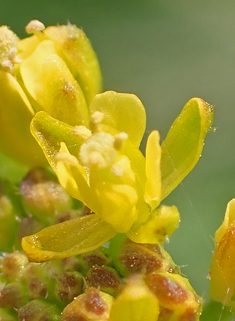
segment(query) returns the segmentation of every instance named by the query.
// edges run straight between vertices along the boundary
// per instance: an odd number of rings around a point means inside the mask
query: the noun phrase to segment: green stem
[[[205,306],[202,313],[200,320],[201,321],[230,321],[235,320],[235,312],[230,309],[232,308],[227,307],[222,304],[221,303],[210,300]]]

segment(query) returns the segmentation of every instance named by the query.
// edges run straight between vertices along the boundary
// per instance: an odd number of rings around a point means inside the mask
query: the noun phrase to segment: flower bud
[[[82,275],[78,272],[75,271],[71,272],[66,272],[62,273],[56,281],[55,288],[55,296],[58,300],[64,304],[67,304],[73,301],[74,297],[75,297],[82,293],[83,279]]]
[[[0,307],[3,308],[12,308],[16,309],[19,308],[27,303],[28,299],[27,288],[23,283],[19,282],[13,282],[6,285],[1,289],[0,294]]]
[[[26,32],[35,34],[20,41],[17,36],[5,26],[0,28],[0,108],[1,115],[0,138],[0,147],[2,151],[19,161],[32,166],[41,166],[47,163],[43,154],[29,130],[31,120],[37,111],[44,110],[57,119],[72,125],[88,125],[88,107],[93,97],[101,91],[102,83],[99,65],[95,54],[84,32],[73,25],[53,26],[46,28],[38,21],[34,20],[27,25]]]
[[[92,288],[88,288],[85,293],[78,296],[69,304],[66,307],[63,311],[61,317],[61,321],[79,320],[90,321],[90,320],[95,321],[109,321],[110,308],[114,299],[108,294],[101,292],[96,289]]]
[[[224,220],[220,228],[216,231],[215,238],[215,249],[214,253],[211,267],[210,272],[210,295],[213,300],[218,301],[222,303],[235,309],[235,260],[234,256],[235,246],[235,198],[228,203],[226,211]]]
[[[101,247],[96,250],[90,252],[84,253],[80,255],[80,259],[81,265],[84,271],[86,272],[91,268],[94,266],[102,266],[107,265],[110,263],[110,259],[109,258],[105,253],[104,248]]]
[[[20,191],[23,198],[23,203],[27,212],[32,215],[40,221],[46,224],[51,224],[54,220],[56,216],[70,209],[72,205],[72,201],[70,197],[59,184],[56,180],[55,177],[44,169],[40,168],[37,168],[30,171],[27,175],[21,182]]]
[[[19,309],[18,314],[18,320],[21,321],[26,321],[24,320],[30,321],[43,320],[58,321],[60,318],[60,312],[58,308],[55,305],[40,299],[36,299],[29,302],[24,306]]]
[[[86,277],[85,276],[85,280],[87,287],[93,287],[99,289],[103,292],[107,293],[113,296],[117,296],[116,295],[121,283],[121,280],[117,272],[112,268],[105,266],[99,266],[95,267],[94,265],[89,271]]]
[[[187,320],[199,321],[201,313],[202,307],[202,299],[199,297],[197,295],[187,279],[178,274],[168,273],[169,272],[157,273],[154,272],[147,275],[145,279],[148,286],[151,291],[155,294],[159,301],[159,304],[161,308],[160,317],[159,315],[160,320],[172,320],[176,321]],[[169,315],[169,319],[167,318]]]
[[[127,240],[123,245],[120,250],[120,252],[115,261],[115,265],[120,273],[125,276],[135,273],[140,273],[161,272],[179,272],[179,268],[175,264],[167,252],[163,249],[162,245],[158,244],[140,244]]]
[[[26,256],[22,253],[18,251],[12,253],[10,253],[3,256],[1,263],[1,271],[6,279],[9,280],[19,280],[22,275],[23,271],[25,267],[28,263],[28,260]]]

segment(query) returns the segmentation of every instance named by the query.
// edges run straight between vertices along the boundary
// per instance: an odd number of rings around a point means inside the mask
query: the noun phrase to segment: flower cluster
[[[10,255],[3,258],[3,285],[1,293],[2,300],[0,314],[2,318],[15,320],[14,309],[19,309],[18,318],[33,320],[38,310],[44,319],[57,320],[62,311],[61,320],[140,321],[162,321],[199,320],[201,309],[201,301],[185,278],[181,276],[180,272],[162,246],[178,226],[180,219],[177,207],[159,205],[194,167],[201,156],[205,137],[212,123],[213,107],[200,98],[193,98],[188,101],[172,125],[165,139],[161,144],[158,131],[152,131],[148,137],[144,156],[139,148],[146,126],[146,115],[144,106],[136,95],[111,91],[101,92],[101,76],[97,58],[83,31],[72,25],[45,28],[43,24],[33,20],[26,28],[27,33],[34,33],[31,37],[21,40],[6,27],[0,28],[0,112],[4,126],[0,126],[0,147],[2,151],[32,167],[50,165],[57,177],[59,182],[46,169],[34,169],[21,181],[19,206],[21,213],[16,223],[14,219],[16,212],[14,202],[4,189],[0,201],[3,206],[4,236],[0,241],[3,250],[9,251],[10,246],[19,246],[19,239],[22,239],[22,248],[30,261],[37,262],[60,259],[59,263],[28,263],[23,253]],[[15,255],[20,257],[15,270],[8,271],[10,262],[15,262]],[[62,266],[65,259],[76,255],[69,268]],[[99,247],[106,243],[109,252],[107,256],[101,253]],[[4,230],[13,226],[12,234]],[[82,262],[81,268],[75,265],[77,261]],[[18,233],[18,241],[13,237]],[[85,284],[81,281],[85,276]]]

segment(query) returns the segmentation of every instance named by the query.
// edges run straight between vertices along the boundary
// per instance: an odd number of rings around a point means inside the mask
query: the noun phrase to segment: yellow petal
[[[0,71],[0,122],[0,147],[2,151],[19,161],[25,164],[35,166],[48,164],[40,148],[34,138],[31,134],[29,128],[30,122],[34,114],[34,112],[24,92],[14,77],[10,74],[4,71]]]
[[[178,209],[174,206],[168,207],[170,206],[161,206],[161,207],[153,211],[150,216],[146,223],[133,225],[127,233],[128,237],[133,241],[139,243],[152,243],[150,244],[159,243],[163,243],[177,228],[179,224],[180,219]]]
[[[146,202],[150,205],[152,209],[156,208],[160,203],[161,191],[161,171],[160,167],[161,157],[161,148],[159,143],[160,137],[158,131],[153,131],[149,136],[147,141],[146,152],[146,172],[147,180],[145,188],[145,193],[144,197]]]
[[[44,30],[44,34],[54,42],[56,48],[58,53],[65,61],[69,67],[73,75],[78,82],[82,89],[89,105],[93,97],[97,94],[102,91],[102,81],[100,69],[98,61],[95,53],[92,48],[90,43],[86,36],[82,30],[73,25],[67,24],[69,25],[57,26],[50,26]]]
[[[145,109],[142,103],[138,97],[133,94],[119,93],[112,91],[108,91],[101,94],[95,96],[91,103],[90,108],[90,114],[94,113],[95,111],[99,111],[103,113],[104,117],[102,121],[102,125],[105,125],[111,128],[111,134],[112,132],[112,128],[116,129],[119,132],[123,132],[127,133],[129,138],[134,145],[138,147],[140,143],[144,133],[146,125],[146,116]]]
[[[212,123],[213,117],[213,107],[200,98],[192,98],[184,107],[181,113],[174,122],[165,139],[162,145],[161,174],[162,174],[162,194],[161,199],[165,198],[183,179],[193,168],[200,158],[204,144],[205,137]]]
[[[84,216],[48,227],[33,235],[22,238],[22,247],[30,261],[41,262],[53,259],[59,259],[94,250],[112,238],[116,233],[112,227],[94,214],[92,215]]]
[[[127,232],[137,217],[136,204],[138,198],[136,192],[134,188],[128,185],[120,184],[120,185],[102,181],[96,183],[93,189],[91,185],[93,195],[96,199],[98,204],[96,208],[92,208],[102,219],[110,224],[117,232],[122,233]]]
[[[36,114],[31,123],[30,129],[33,135],[36,139],[44,152],[47,159],[54,171],[56,171],[57,163],[55,159],[56,155],[60,152],[61,141],[65,143],[71,153],[77,154],[80,146],[83,143],[84,139],[82,139],[73,134],[73,127],[65,123],[59,121],[53,118],[46,113],[41,111]]]
[[[110,321],[156,321],[158,318],[159,310],[159,306],[158,299],[154,295],[148,288],[143,280],[139,276],[135,275],[130,279],[129,279],[127,284],[123,291],[119,295],[115,300],[111,308],[110,317]]]
[[[55,118],[73,125],[88,125],[88,111],[85,99],[82,91],[80,87],[73,77],[65,63],[57,54],[54,44],[51,40],[45,40],[41,42],[33,53],[20,64],[21,75],[26,88],[35,101],[40,104],[42,108]]]
[[[55,172],[56,172],[59,181],[61,185],[69,195],[79,200],[84,203],[89,207],[93,205],[86,201],[90,196],[90,190],[88,184],[88,180],[86,172],[84,168],[80,165],[75,157],[70,154],[65,144],[61,142],[61,147],[59,152],[56,157],[57,163]]]

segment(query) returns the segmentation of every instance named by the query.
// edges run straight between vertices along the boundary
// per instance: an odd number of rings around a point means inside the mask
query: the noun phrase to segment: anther
[[[17,57],[17,49],[16,47],[12,47],[8,52],[8,59],[14,64],[20,63],[22,60]]]
[[[75,166],[79,164],[77,158],[74,156],[65,152],[59,152],[55,157],[55,161],[57,162],[61,161],[66,163],[66,164]]]
[[[25,29],[28,34],[34,34],[44,30],[45,28],[44,24],[37,20],[33,20],[29,22]]]
[[[92,134],[92,133],[87,127],[80,125],[79,126],[75,126],[72,131],[72,135],[73,134],[76,136],[83,138],[85,140],[89,138]]]
[[[113,137],[115,138],[114,142],[114,148],[119,151],[122,149],[124,144],[128,137],[128,134],[124,132],[121,132]]]
[[[99,125],[102,121],[104,117],[104,114],[103,113],[99,111],[96,111],[91,115],[90,120],[90,127],[92,132],[95,133],[93,132],[98,132],[99,130]]]
[[[1,63],[3,70],[8,72],[12,74],[13,74],[14,65],[12,61],[8,59],[5,60]]]

